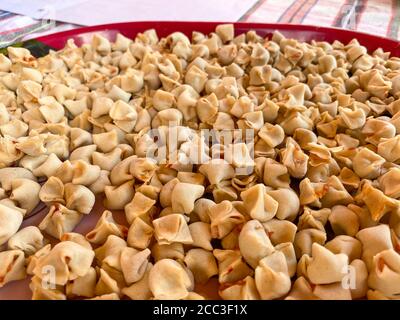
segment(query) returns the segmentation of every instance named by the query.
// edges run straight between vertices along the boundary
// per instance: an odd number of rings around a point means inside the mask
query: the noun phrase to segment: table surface
[[[395,39],[400,39],[400,2],[396,0],[259,0],[240,17],[239,21],[270,23],[284,23],[303,24],[321,26],[332,26],[365,32]],[[45,25],[42,21],[0,10],[0,47],[8,45],[15,42],[32,38],[42,35],[76,28],[81,26],[57,22],[49,25]],[[174,0],[168,2],[173,6]]]

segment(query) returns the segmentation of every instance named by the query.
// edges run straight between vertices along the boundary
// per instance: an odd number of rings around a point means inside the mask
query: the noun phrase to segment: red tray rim
[[[324,34],[336,34],[339,41],[341,38],[350,39],[358,39],[360,43],[370,48],[387,47],[389,47],[396,51],[397,54],[400,55],[400,41],[393,39],[363,32],[334,27],[318,26],[303,24],[287,24],[265,23],[241,22],[215,22],[193,21],[135,21],[133,22],[125,22],[109,24],[104,24],[78,28],[74,29],[42,36],[35,39],[46,44],[56,41],[61,38],[71,37],[93,32],[98,32],[112,30],[116,31],[126,29],[131,27],[139,28],[144,30],[152,28],[163,27],[168,28],[172,33],[172,30],[179,31],[179,26],[186,27],[192,27],[193,31],[206,27],[214,27],[219,24],[232,23],[236,28],[247,29],[260,29],[277,30],[282,32],[289,31],[302,32],[300,31],[316,32]]]

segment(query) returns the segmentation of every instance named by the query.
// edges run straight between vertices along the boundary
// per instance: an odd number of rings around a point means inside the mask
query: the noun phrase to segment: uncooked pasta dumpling
[[[200,300],[213,298],[255,300],[265,299],[302,300],[399,299],[400,289],[400,59],[381,48],[371,52],[355,38],[349,42],[299,41],[277,31],[268,37],[252,30],[240,34],[233,24],[220,24],[209,34],[193,30],[191,37],[179,31],[160,37],[155,29],[143,31],[131,38],[119,33],[111,40],[106,33],[94,33],[91,41],[79,45],[70,38],[61,50],[51,50],[46,56],[35,58],[26,47],[8,47],[0,60],[0,287],[32,275],[29,286],[34,300],[91,299],[95,300],[144,299]]]

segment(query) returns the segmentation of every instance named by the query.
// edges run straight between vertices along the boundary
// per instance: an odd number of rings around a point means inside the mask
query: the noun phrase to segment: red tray
[[[200,31],[204,33],[208,33],[214,31],[216,26],[222,22],[131,22],[125,23],[112,24],[81,28],[36,38],[39,42],[56,49],[62,49],[68,39],[73,38],[77,45],[90,41],[94,33],[100,33],[112,41],[117,33],[121,33],[130,38],[135,37],[137,33],[153,28],[156,29],[159,36],[165,36],[175,31],[180,31],[190,36],[193,31]],[[282,32],[285,36],[297,39],[303,41],[308,41],[315,40],[332,42],[336,40],[346,43],[355,38],[371,51],[380,47],[386,51],[390,51],[394,56],[400,56],[400,42],[393,40],[363,33],[333,28],[300,25],[282,24],[238,23],[234,23],[237,34],[251,30],[256,30],[261,36],[267,36],[271,34],[276,30]],[[31,293],[28,287],[29,279],[13,282],[0,289],[0,300],[11,299],[30,299]],[[92,213],[86,217],[80,224],[75,231],[80,232],[84,234],[93,228],[103,209],[101,201],[96,201],[95,207]],[[32,225],[38,225],[45,215],[48,209],[44,209],[36,215],[30,217],[24,221],[23,226]],[[114,213],[114,217],[118,223],[123,223],[124,219],[123,213]]]
[[[118,32],[130,38],[133,38],[140,32],[153,28],[156,30],[159,36],[165,36],[175,31],[180,31],[190,36],[193,31],[199,31],[204,33],[208,33],[214,31],[216,26],[224,22],[183,22],[175,21],[171,22],[149,21],[144,22],[131,22],[101,25],[70,30],[37,38],[37,40],[47,45],[56,49],[61,49],[65,44],[68,39],[73,38],[77,45],[90,41],[94,33],[100,33],[112,41]],[[234,24],[237,34],[251,30],[255,30],[262,36],[266,36],[270,35],[276,30],[280,31],[287,37],[294,38],[303,41],[308,41],[315,40],[332,42],[336,40],[346,43],[355,38],[363,45],[372,51],[380,47],[386,51],[390,51],[394,56],[400,56],[400,42],[395,40],[353,31],[327,27],[320,27],[304,25],[280,24],[245,23],[238,22]]]

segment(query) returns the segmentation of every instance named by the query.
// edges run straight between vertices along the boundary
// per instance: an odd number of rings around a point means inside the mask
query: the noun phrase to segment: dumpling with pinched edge
[[[39,195],[40,200],[44,202],[45,203],[56,203],[65,204],[64,195],[64,184],[59,178],[52,176],[43,184],[40,190]]]
[[[211,222],[211,234],[213,238],[221,239],[231,232],[234,227],[241,224],[245,221],[245,217],[236,209],[230,201],[225,200],[217,204],[216,204],[208,209],[209,214]]]
[[[120,262],[125,281],[129,285],[136,282],[141,280],[145,274],[149,260],[150,255],[151,251],[147,248],[141,251],[129,247],[125,247],[127,248],[122,249],[120,257]]]
[[[8,248],[14,250],[21,250],[28,256],[33,254],[43,247],[45,243],[44,238],[42,234],[39,229],[35,226],[27,226],[19,231],[11,237],[8,241]]]
[[[42,275],[43,268],[50,266],[54,267],[55,271],[55,276],[54,283],[57,285],[64,285],[69,281],[85,275],[90,269],[94,256],[94,252],[85,248],[78,244],[68,241],[64,241],[55,245],[48,255],[40,257],[33,271],[36,276],[41,277]]]
[[[221,286],[219,290],[219,295],[225,300],[260,300],[259,294],[255,284],[254,278],[248,275],[246,278],[238,282],[228,286]]]
[[[352,163],[354,171],[359,177],[369,179],[374,179],[378,177],[381,173],[383,164],[385,163],[385,159],[378,154],[370,150],[369,148],[364,147],[356,153]]]
[[[312,246],[312,258],[307,267],[307,275],[310,281],[315,284],[328,284],[342,281],[343,278],[347,271],[348,263],[348,259],[347,255],[343,254],[334,254],[329,250],[315,242]]]
[[[65,193],[66,207],[71,210],[76,210],[81,213],[85,214],[89,214],[94,206],[95,201],[95,197],[91,190],[86,187],[82,185],[75,185],[71,183],[67,183],[65,186]]]
[[[366,228],[361,230],[356,234],[356,238],[361,241],[363,250],[362,251],[362,259],[366,264],[369,271],[372,268],[374,257],[379,253],[385,250],[393,249],[393,244],[391,238],[390,230],[389,225],[381,224],[376,226]]]
[[[128,181],[118,186],[105,186],[104,189],[105,197],[104,204],[107,209],[114,210],[123,210],[126,205],[133,199],[135,192],[133,185],[133,181]]]
[[[149,278],[148,280],[150,289],[155,299],[172,299],[170,300],[182,299],[187,296],[192,285],[192,281],[188,273],[181,264],[174,260],[170,259],[163,259],[158,261],[157,261],[149,273]]]
[[[279,251],[275,251],[275,252],[267,256],[261,260],[255,270],[255,283],[258,291],[262,300],[269,300],[279,298],[284,296],[290,291],[291,285],[290,278],[288,272],[288,268],[286,259],[284,254]]]
[[[191,271],[193,274],[195,282],[201,284],[205,284],[212,277],[218,274],[218,268],[217,263],[215,258],[211,252],[200,248],[194,248],[196,249],[191,249],[186,253],[184,261],[186,265]]]
[[[172,205],[172,210],[177,213],[189,213],[193,211],[194,207],[194,202],[203,195],[205,189],[204,186],[194,184],[178,182],[172,191],[171,197],[172,197],[171,203]]]
[[[159,218],[153,221],[154,230],[154,234],[159,244],[170,244],[175,242],[179,243],[188,244],[192,244],[193,240],[190,233],[190,230],[185,219],[184,215],[180,214],[170,214]]]
[[[23,221],[23,214],[19,211],[3,204],[0,204],[0,245],[5,243],[15,234],[16,234]]]
[[[395,250],[391,249],[387,249],[380,252],[375,255],[372,260],[372,263],[368,279],[368,286],[373,289],[378,290],[384,295],[389,298],[395,298],[399,295],[400,281],[400,256]]]
[[[129,224],[132,224],[135,219],[139,217],[145,221],[149,221],[153,213],[155,208],[154,206],[156,202],[154,199],[148,197],[140,192],[136,192],[132,199],[129,203],[125,205],[124,209],[127,220]]]
[[[223,284],[228,283],[233,283],[241,280],[252,274],[253,270],[243,261],[243,258],[239,250],[228,250],[214,249],[213,253],[218,262],[218,268],[219,272],[218,277],[219,283]]]
[[[63,293],[62,286],[57,286],[52,284],[47,282],[43,283],[43,280],[37,276],[33,276],[30,285],[29,283],[29,287],[32,292],[32,300],[65,300],[67,299],[65,294]],[[48,285],[49,286],[44,286],[44,284]]]
[[[111,211],[105,210],[95,226],[95,228],[86,235],[86,239],[92,243],[97,244],[103,244],[107,239],[109,235],[113,235],[118,236],[124,238],[127,232],[127,227],[118,224],[114,221]]]
[[[0,252],[0,288],[6,284],[11,281],[24,279],[26,276],[25,261],[24,252],[21,250],[9,250]]]
[[[244,224],[240,232],[238,241],[241,254],[247,263],[254,268],[256,268],[260,260],[272,253],[275,250],[262,224],[257,220],[250,220]]]
[[[144,273],[142,278],[138,281],[134,283],[130,286],[122,289],[122,293],[127,296],[133,300],[146,300],[150,299],[154,296],[153,295],[150,289],[149,282],[149,276],[150,272],[153,267],[153,263],[149,262],[146,267],[146,269]]]
[[[69,209],[61,204],[56,203],[50,207],[48,214],[44,218],[39,225],[39,228],[55,238],[60,239],[65,233],[72,232],[82,219],[84,215],[77,211]]]
[[[66,294],[68,298],[80,297],[91,298],[95,296],[95,289],[97,277],[96,271],[92,266],[87,273],[83,276],[77,278],[68,282],[65,288]]]
[[[279,204],[274,198],[267,193],[266,187],[262,184],[258,184],[251,187],[244,191],[240,195],[243,200],[243,204],[248,213],[252,218],[260,221],[261,222],[265,222],[273,218],[277,212]]]
[[[127,240],[128,245],[134,248],[139,249],[145,249],[149,246],[151,241],[153,237],[154,231],[153,227],[147,223],[139,217],[138,217],[133,220],[130,226],[128,231]]]
[[[35,181],[28,179],[16,179],[11,182],[11,186],[12,190],[9,198],[15,202],[16,202],[17,206],[21,208],[26,210],[26,214],[29,214],[38,205],[40,201],[39,196],[40,188],[40,184]]]

